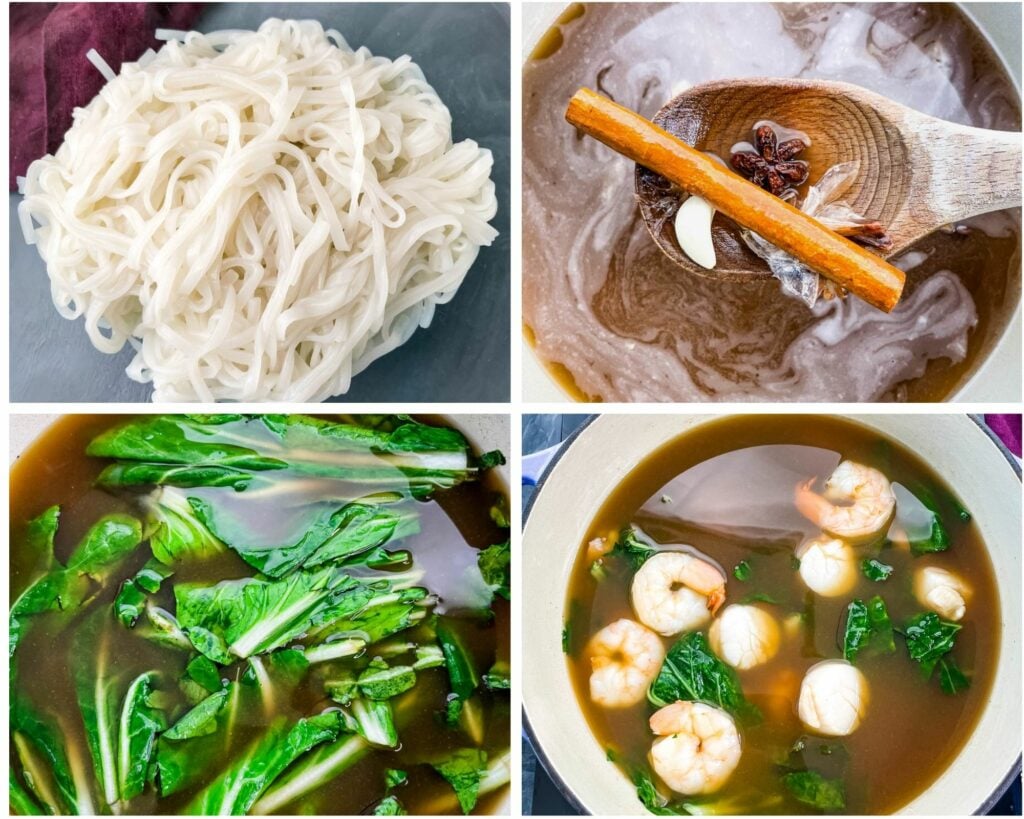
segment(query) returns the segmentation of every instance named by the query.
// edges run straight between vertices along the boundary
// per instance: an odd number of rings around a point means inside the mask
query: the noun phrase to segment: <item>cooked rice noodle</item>
[[[481,247],[497,236],[488,222],[496,212],[491,153],[469,140],[452,145],[450,113],[408,56],[393,61],[348,47],[341,35],[314,22],[269,20],[256,32],[186,33],[183,41],[171,40],[143,63],[128,64],[76,118],[60,149],[29,167],[20,214],[46,262],[55,306],[66,319],[82,317],[93,346],[114,354],[129,342],[136,353],[127,371],[132,379],[153,384],[154,401],[318,401],[347,391],[353,376],[430,323],[436,306],[451,300]]]

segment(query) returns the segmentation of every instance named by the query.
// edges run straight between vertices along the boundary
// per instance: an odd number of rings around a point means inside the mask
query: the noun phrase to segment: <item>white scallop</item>
[[[800,560],[799,572],[806,585],[813,591],[825,597],[833,597],[845,594],[853,588],[857,579],[856,557],[852,547],[847,543],[824,534],[805,543],[797,550],[797,556]]]
[[[722,660],[737,669],[746,670],[767,662],[777,653],[780,641],[780,629],[774,617],[757,606],[733,604],[726,607],[710,626],[709,637],[711,647]]]
[[[956,622],[962,619],[966,612],[966,600],[969,595],[969,589],[966,583],[956,574],[936,566],[924,566],[916,569],[913,584],[914,594],[919,603],[947,620]]]
[[[801,684],[798,702],[798,713],[801,720],[808,729],[827,736],[847,736],[857,729],[866,713],[869,700],[868,681],[858,669],[844,660],[828,660],[816,664],[807,671]]]

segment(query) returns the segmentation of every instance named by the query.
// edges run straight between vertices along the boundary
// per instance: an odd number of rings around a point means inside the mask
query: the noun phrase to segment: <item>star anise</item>
[[[807,162],[793,159],[808,146],[801,138],[795,138],[779,143],[773,127],[763,124],[754,131],[754,151],[739,151],[732,154],[731,161],[732,167],[748,179],[776,196],[782,196],[785,191],[796,188],[807,180],[809,172]]]

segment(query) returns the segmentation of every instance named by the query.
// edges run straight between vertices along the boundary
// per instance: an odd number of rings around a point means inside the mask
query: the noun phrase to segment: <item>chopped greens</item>
[[[699,701],[716,705],[742,721],[752,723],[761,719],[760,710],[745,698],[736,673],[713,653],[703,633],[695,632],[683,637],[669,650],[658,675],[648,692],[649,701],[658,707],[680,700]]]
[[[619,538],[609,554],[625,559],[634,570],[638,570],[647,560],[658,551],[654,547],[642,540],[636,529],[628,527],[620,532]]]
[[[883,582],[887,580],[894,570],[893,566],[884,563],[874,558],[870,558],[862,561],[861,566],[862,573],[870,580],[877,582]]]
[[[749,580],[752,575],[752,569],[749,562],[746,560],[742,560],[734,567],[733,572],[735,578],[740,582]]]
[[[510,575],[511,563],[510,542],[507,540],[500,544],[493,545],[481,551],[478,558],[479,569],[484,580],[494,592],[507,600],[510,600]]]
[[[857,598],[848,605],[843,643],[843,657],[852,663],[861,652],[867,650],[873,653],[887,653],[895,650],[893,629],[885,602],[881,597],[875,596],[866,603]]]
[[[453,787],[461,809],[464,814],[470,813],[475,806],[479,795],[481,781],[487,772],[487,753],[478,749],[461,749],[444,758],[431,763],[433,768]]]
[[[846,806],[845,789],[842,780],[828,780],[815,771],[797,771],[784,774],[782,778],[783,783],[798,801],[822,811],[831,812],[843,811]]]
[[[144,612],[148,596],[158,592],[164,580],[172,576],[173,572],[157,559],[151,559],[132,577],[122,583],[114,602],[114,610],[117,618],[126,628],[133,628]]]
[[[385,816],[408,815],[406,811],[396,796],[392,795],[388,795],[381,800],[373,809],[373,815]]]
[[[969,679],[957,665],[953,659],[948,657],[944,657],[938,661],[940,689],[945,693],[952,696],[968,689],[970,685]]]
[[[926,678],[930,678],[938,662],[954,648],[956,636],[962,627],[958,624],[942,621],[934,611],[916,615],[907,623],[902,631],[910,658],[919,664]]]

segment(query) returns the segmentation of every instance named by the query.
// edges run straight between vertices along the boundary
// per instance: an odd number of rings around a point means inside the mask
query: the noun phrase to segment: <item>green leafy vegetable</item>
[[[149,778],[156,751],[156,737],[165,727],[163,714],[155,702],[153,686],[157,676],[152,672],[141,674],[125,686],[111,663],[106,612],[101,610],[90,617],[80,633],[83,637],[79,651],[72,654],[72,674],[95,776],[104,802],[111,808],[140,794]]]
[[[387,790],[406,785],[408,782],[408,774],[402,770],[389,768],[385,772],[385,782]]]
[[[669,800],[658,791],[651,777],[641,769],[634,772],[632,779],[637,790],[638,799],[650,813],[657,815],[685,815],[686,811],[677,810],[669,804]]]
[[[621,530],[619,538],[610,554],[625,559],[634,570],[638,570],[658,550],[642,540],[637,530],[628,527]]]
[[[928,537],[910,540],[911,553],[919,555],[943,551],[949,548],[950,542],[948,533],[939,516],[935,515],[932,524],[931,531]]]
[[[389,667],[383,660],[373,660],[357,679],[360,692],[369,699],[378,700],[386,700],[410,690],[416,683],[416,674],[411,666],[398,665]]]
[[[748,581],[752,575],[752,570],[748,561],[742,560],[733,568],[733,574],[738,581]]]
[[[103,471],[98,482],[105,486],[166,485],[182,487],[228,487],[243,492],[257,485],[267,485],[265,474],[288,469],[291,474],[321,477],[387,490],[407,491],[420,498],[439,488],[449,488],[474,477],[481,470],[505,462],[500,453],[488,453],[473,462],[465,438],[455,429],[428,426],[399,415],[375,429],[298,415],[239,416],[155,416],[127,423],[101,434],[88,445],[87,454],[120,460]]]
[[[223,581],[214,585],[178,584],[175,588],[179,623],[196,649],[217,663],[229,664],[238,659],[269,651],[311,630],[357,614],[375,597],[391,590],[392,582],[384,581],[370,585],[357,580],[341,570],[329,566],[322,569],[296,572],[284,579],[271,581],[257,578]],[[409,577],[390,576],[394,583],[407,581]]]
[[[237,501],[222,506],[209,499],[190,498],[189,502],[198,520],[221,541],[225,542],[249,564],[270,578],[282,578],[301,566],[308,569],[341,561],[418,532],[420,523],[414,510],[361,503],[351,503],[334,510],[331,505],[319,504],[312,509],[313,518],[301,520],[299,531],[293,534],[294,542],[263,543],[246,511],[249,505],[239,505]]]
[[[880,597],[876,596],[866,603],[859,599],[855,599],[848,605],[843,644],[843,656],[848,661],[853,663],[860,652],[869,650],[875,653],[891,652],[895,650],[893,630],[885,602]]]
[[[442,759],[432,762],[432,766],[452,787],[456,794],[460,807],[465,815],[470,813],[475,806],[479,795],[481,781],[487,771],[487,753],[478,749],[461,749]]]
[[[819,773],[812,771],[799,771],[783,774],[782,779],[783,783],[798,801],[822,811],[837,812],[845,810],[846,804],[844,783],[840,780],[829,780],[822,777]]]
[[[862,560],[861,565],[862,573],[870,580],[877,582],[883,582],[889,578],[893,571],[893,566],[884,563],[874,558]]]
[[[150,535],[150,545],[155,558],[163,564],[172,565],[184,560],[204,559],[223,552],[224,545],[207,527],[197,515],[186,494],[178,489],[170,487],[158,487],[144,502],[149,513]]]
[[[695,632],[682,637],[668,652],[658,676],[648,691],[648,700],[658,708],[679,700],[699,701],[716,705],[742,721],[753,722],[761,719],[759,709],[745,698],[736,673],[712,652],[703,633]]]
[[[388,816],[407,815],[408,812],[405,810],[398,798],[393,795],[387,795],[373,808],[373,815],[384,816]]]
[[[364,643],[373,644],[387,637],[412,627],[423,620],[426,615],[424,604],[427,600],[427,590],[418,586],[391,592],[380,591],[357,613],[350,617],[343,617],[311,633],[309,638],[312,646],[304,652],[308,662],[318,662],[358,653]],[[350,644],[351,652],[345,645]]]
[[[68,611],[83,604],[92,597],[95,584],[102,584],[113,570],[138,546],[142,539],[141,523],[129,516],[118,514],[107,515],[91,527],[63,567],[53,556],[53,537],[56,531],[58,513],[55,506],[29,524],[29,539],[43,555],[48,557],[49,570],[22,593],[10,608],[9,652],[12,657],[24,631],[28,617],[50,611]]]
[[[96,810],[92,802],[88,784],[89,774],[80,766],[77,770],[66,751],[69,741],[56,718],[39,714],[23,696],[12,692],[10,704],[10,730],[13,749],[19,760],[26,784],[49,814],[95,814]]]
[[[148,595],[156,593],[164,581],[174,573],[158,560],[152,558],[137,573],[122,584],[115,599],[114,606],[115,617],[128,628],[133,628],[144,612]]]
[[[471,656],[465,647],[450,621],[444,618],[438,618],[436,629],[436,636],[444,656],[450,682],[451,693],[446,719],[449,725],[458,724],[465,703],[473,696],[480,683],[480,678]]]
[[[118,789],[120,800],[127,801],[142,793],[149,776],[155,755],[157,735],[166,727],[162,711],[156,706],[153,696],[153,685],[156,679],[156,673],[148,672],[137,677],[129,686],[123,702],[119,723],[118,742]]]
[[[362,759],[372,750],[372,746],[360,735],[348,735],[314,749],[289,768],[286,773],[273,784],[254,806],[253,813],[264,815],[279,812],[288,805],[335,779]]]
[[[186,667],[186,675],[209,693],[215,693],[224,688],[224,684],[219,667],[208,658],[200,654],[190,660]]]
[[[506,691],[510,689],[510,676],[511,670],[509,664],[504,661],[496,661],[489,671],[483,675],[483,682],[486,688],[491,691]]]
[[[334,712],[302,719],[290,726],[282,719],[275,720],[265,735],[232,761],[224,771],[195,797],[185,809],[185,813],[197,815],[241,815],[247,813],[260,796],[288,766],[315,746],[336,740],[342,730],[341,715]]]
[[[229,697],[230,689],[226,687],[210,695],[185,714],[168,730],[162,735],[164,739],[174,741],[188,739],[213,733],[217,730],[217,717],[223,709]]]
[[[776,597],[768,593],[760,592],[756,592],[746,595],[741,599],[741,603],[745,604],[756,603],[765,603],[765,604],[781,606],[782,602]]]
[[[959,624],[942,621],[933,611],[916,615],[906,625],[902,631],[910,658],[919,664],[926,678],[930,678],[938,662],[954,648],[956,636],[961,628]]]
[[[398,743],[398,738],[392,706],[388,700],[373,700],[361,697],[357,697],[352,700],[351,707],[356,729],[359,734],[369,743],[373,745],[388,748],[395,748]]]
[[[940,687],[943,692],[952,696],[968,689],[970,685],[969,680],[952,658],[945,657],[938,661]]]
[[[45,815],[58,812],[51,805],[48,810],[44,810],[27,791],[17,778],[13,767],[9,767],[9,805],[13,813],[24,816],[33,815]]]
[[[510,543],[507,539],[504,543],[493,545],[481,551],[478,558],[478,565],[485,582],[498,594],[507,600],[510,600],[510,566],[511,560]]]
[[[509,504],[507,496],[503,493],[498,493],[490,509],[490,518],[499,529],[509,529],[510,525]]]

